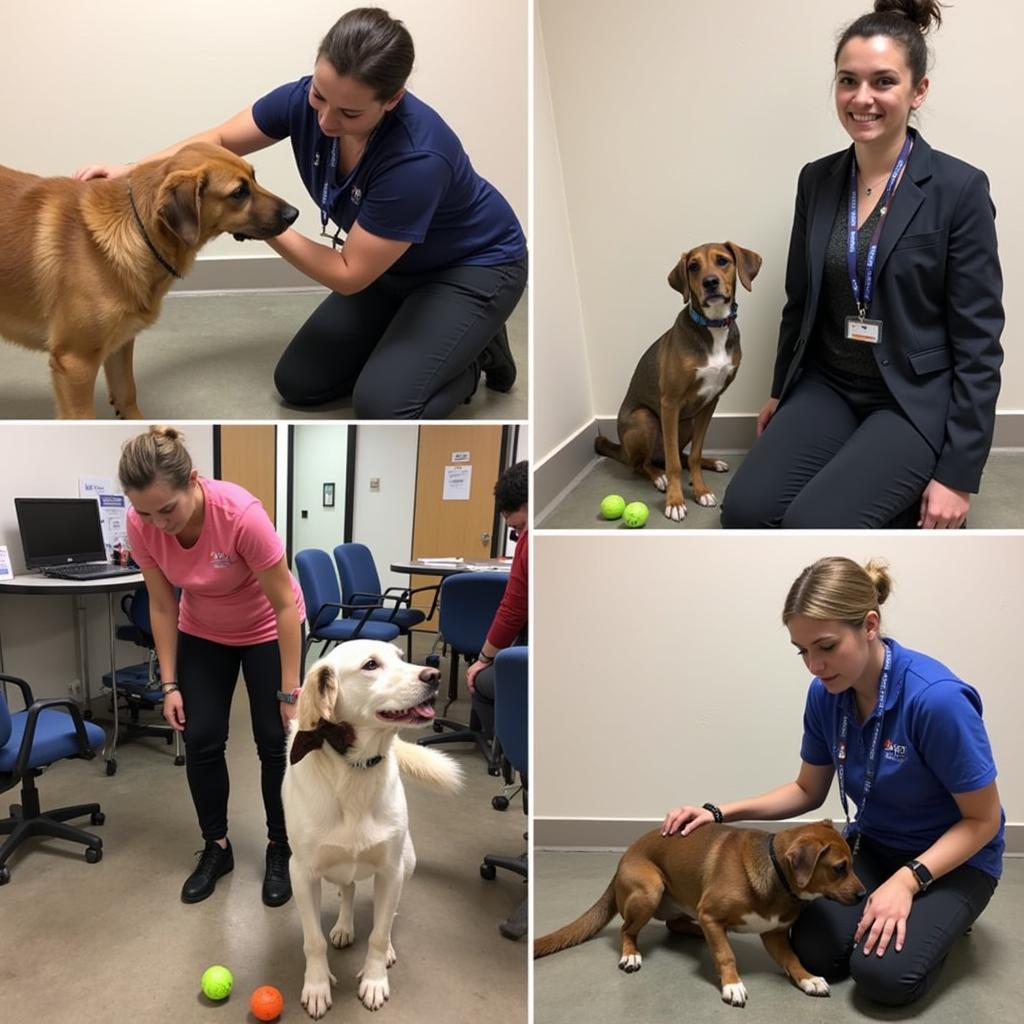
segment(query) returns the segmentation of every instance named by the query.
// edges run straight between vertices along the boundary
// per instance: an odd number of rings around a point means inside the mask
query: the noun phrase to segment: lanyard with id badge
[[[326,162],[319,206],[321,218],[321,237],[331,238],[332,249],[336,250],[344,246],[344,239],[340,238],[342,229],[339,225],[333,235],[328,232],[329,214],[329,197],[331,184],[336,180],[339,162],[340,140],[335,138]],[[349,188],[349,198],[357,207],[362,201],[369,172],[367,157],[370,146],[384,121],[384,117],[373,129],[369,136],[357,166],[360,173]]]
[[[880,217],[869,242],[865,270],[863,292],[860,285],[857,264],[858,223],[857,176],[858,171],[856,157],[851,162],[847,257],[852,290],[859,316],[846,318],[845,333],[846,340],[875,344],[881,341],[882,321],[867,318],[873,296],[874,266],[880,237],[889,209],[894,190],[909,156],[912,146],[912,137],[908,134],[893,168],[881,199]]]
[[[885,704],[892,661],[892,647],[886,643],[884,664],[879,684],[878,704],[876,709],[877,719],[873,732],[865,766],[865,775],[862,794],[858,804],[858,821],[862,820],[869,793],[873,785],[877,767],[878,748],[885,714]],[[840,799],[846,820],[844,838],[848,835],[851,827],[845,783],[845,774],[847,755],[847,739],[849,728],[849,706],[843,713],[837,745],[837,771]],[[862,832],[858,829],[851,853],[855,856],[859,848]]]

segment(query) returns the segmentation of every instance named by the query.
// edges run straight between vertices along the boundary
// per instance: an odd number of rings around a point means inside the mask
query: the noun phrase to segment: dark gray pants
[[[931,479],[938,458],[935,451],[902,412],[882,382],[856,381],[841,382],[815,369],[808,369],[794,386],[735,473],[723,499],[721,522],[724,528],[880,528],[888,526],[915,527],[921,494]]]
[[[480,355],[508,319],[524,291],[527,273],[526,260],[495,266],[458,266],[422,275],[385,274],[360,293],[346,297],[333,292],[311,315],[283,353],[275,371],[275,385],[286,403],[302,406],[318,405],[351,394],[355,415],[362,419],[445,418],[474,394],[480,375]]]
[[[915,897],[907,923],[904,947],[897,953],[893,938],[882,956],[863,954],[863,941],[854,949],[853,938],[866,901],[848,907],[825,899],[814,900],[802,912],[792,930],[791,943],[799,959],[808,971],[834,981],[851,975],[862,992],[874,1002],[896,1006],[908,1004],[924,995],[936,982],[953,943],[962,936],[984,910],[997,884],[990,875],[965,864],[934,882],[927,892]],[[854,862],[854,870],[870,894],[914,855],[905,850],[895,850],[864,838]]]

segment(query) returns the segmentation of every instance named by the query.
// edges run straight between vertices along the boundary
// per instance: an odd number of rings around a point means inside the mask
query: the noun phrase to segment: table
[[[389,568],[394,572],[442,577],[442,578],[462,572],[472,571],[511,572],[512,557],[487,559],[451,561],[434,561],[427,559],[418,559],[392,563]]]
[[[105,594],[107,598],[110,667],[113,692],[114,722],[113,739],[105,755],[107,774],[113,774],[116,769],[116,739],[118,732],[118,705],[116,687],[116,660],[115,651],[116,629],[114,611],[114,597],[116,593],[133,590],[145,583],[141,572],[127,575],[83,581],[58,579],[41,575],[29,574],[0,581],[0,594],[29,595],[70,596],[73,602],[76,650],[83,687],[83,717],[91,718],[91,686],[88,663],[88,641],[87,630],[83,628],[84,610],[84,597],[91,594]]]

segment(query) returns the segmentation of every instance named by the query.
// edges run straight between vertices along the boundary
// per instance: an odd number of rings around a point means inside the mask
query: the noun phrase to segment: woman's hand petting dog
[[[713,822],[714,818],[710,811],[704,808],[698,808],[684,805],[667,812],[662,828],[662,835],[667,836],[679,832],[680,836],[684,837],[701,826]]]

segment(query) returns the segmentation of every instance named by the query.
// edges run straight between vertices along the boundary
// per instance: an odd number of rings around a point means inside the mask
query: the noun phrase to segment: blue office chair
[[[295,554],[295,567],[305,600],[308,630],[303,647],[303,669],[309,648],[317,641],[323,641],[320,657],[331,645],[358,638],[391,642],[400,635],[400,628],[395,623],[371,621],[370,612],[384,606],[380,603],[355,605],[343,604],[334,564],[329,553],[319,549],[304,549]],[[346,612],[358,613],[350,617],[339,616]]]
[[[510,576],[506,573],[486,572],[463,572],[446,577],[441,583],[439,603],[439,629],[441,637],[450,649],[448,699],[441,716],[433,722],[435,734],[417,740],[422,746],[458,742],[475,742],[487,760],[489,771],[494,772],[491,744],[480,730],[479,723],[471,712],[469,724],[450,720],[444,717],[458,695],[458,676],[460,659],[472,663],[482,648]],[[433,663],[429,656],[426,663]]]
[[[504,758],[520,776],[524,813],[528,813],[528,728],[529,716],[528,647],[512,647],[499,652],[495,660],[495,731]],[[525,850],[519,857],[489,854],[484,857],[480,870],[484,880],[494,880],[498,866],[528,879],[528,855]],[[501,933],[511,939],[517,939],[526,933],[527,919],[527,900],[523,900],[518,910],[498,926]]]
[[[66,824],[67,820],[89,814],[92,826],[103,825],[104,817],[97,802],[41,812],[38,793],[34,781],[43,768],[62,758],[91,759],[104,742],[104,732],[100,727],[83,719],[77,704],[68,699],[50,699],[35,701],[28,683],[16,677],[0,673],[0,682],[17,686],[21,691],[25,710],[11,714],[4,691],[0,688],[0,793],[21,784],[21,805],[11,805],[11,817],[0,820],[0,834],[9,836],[0,848],[0,885],[10,882],[10,870],[6,865],[7,860],[24,839],[38,835],[61,838],[87,845],[85,856],[88,863],[96,863],[102,858],[102,839],[80,828]],[[69,714],[58,711],[59,707],[68,709]]]
[[[111,690],[111,697],[114,713],[114,726],[110,742],[106,751],[106,771],[109,776],[115,774],[117,769],[117,745],[121,737],[121,726],[118,712],[122,705],[130,717],[125,727],[128,734],[125,738],[141,735],[163,736],[168,745],[174,744],[174,764],[181,767],[185,762],[181,733],[164,724],[143,723],[141,716],[142,711],[158,711],[163,703],[158,663],[150,618],[149,590],[143,585],[122,596],[121,607],[128,621],[116,626],[116,637],[145,649],[148,656],[146,663],[117,668],[116,689],[110,672],[103,675],[104,686]],[[175,590],[175,596],[180,598],[180,591]]]
[[[370,604],[381,604],[370,615],[371,620],[391,622],[399,627],[401,635],[406,636],[408,661],[412,663],[412,628],[432,617],[436,609],[440,585],[436,584],[415,588],[391,587],[384,591],[369,547],[360,543],[345,543],[336,546],[333,552],[341,584],[342,602],[360,607]],[[432,591],[433,600],[429,613],[410,606],[413,595]],[[390,601],[394,607],[387,606]]]

